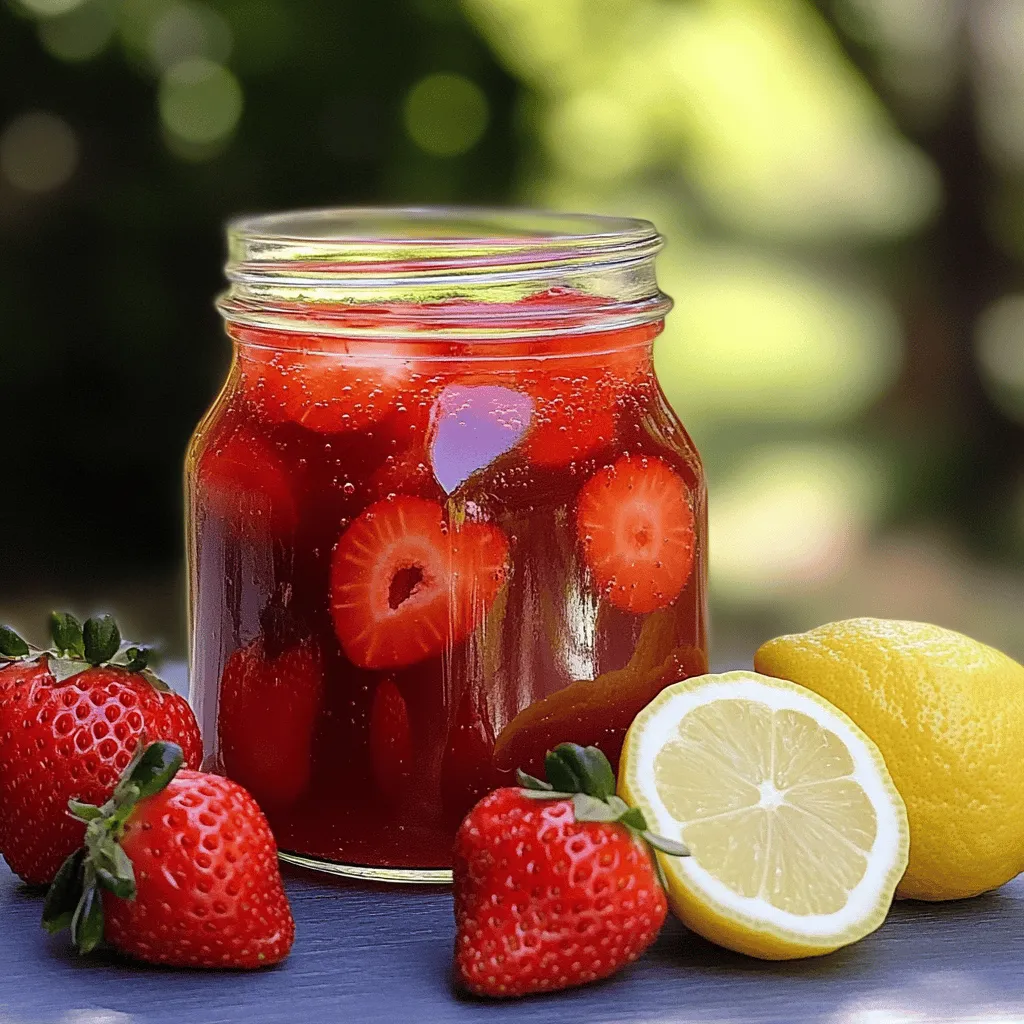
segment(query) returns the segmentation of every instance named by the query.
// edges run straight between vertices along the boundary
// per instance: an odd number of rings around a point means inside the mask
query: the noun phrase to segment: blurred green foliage
[[[173,573],[180,557],[180,462],[186,439],[221,379],[228,352],[210,301],[221,286],[222,220],[235,212],[356,202],[514,202],[649,216],[671,241],[659,264],[663,286],[678,302],[656,354],[664,387],[705,456],[712,490],[712,588],[724,647],[846,614],[902,615],[943,621],[1024,655],[1024,281],[1024,6],[1014,0],[382,0],[7,0],[0,10],[0,414],[8,455],[0,580],[10,594],[87,577]]]

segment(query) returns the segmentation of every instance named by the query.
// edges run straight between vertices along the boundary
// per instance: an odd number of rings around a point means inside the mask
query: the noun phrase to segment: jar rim
[[[308,332],[310,309],[325,333],[366,333],[368,328],[350,323],[344,313],[369,305],[402,307],[402,331],[506,336],[545,333],[557,322],[562,330],[611,330],[662,319],[672,303],[657,288],[653,262],[664,241],[651,222],[635,218],[483,206],[364,206],[317,208],[239,217],[227,222],[228,256],[225,272],[231,286],[217,306],[228,321]],[[517,310],[523,299],[542,292],[557,297],[543,309]],[[584,312],[577,300],[581,293],[592,300]],[[418,311],[410,328],[409,308]]]
[[[279,258],[297,259],[333,257],[345,260],[354,256],[391,261],[396,248],[412,251],[421,247],[434,259],[447,253],[471,257],[484,250],[510,254],[535,253],[563,259],[568,248],[596,253],[661,246],[663,241],[652,223],[643,219],[593,214],[569,213],[513,207],[427,206],[365,206],[313,208],[235,217],[227,225],[231,256],[263,262]]]

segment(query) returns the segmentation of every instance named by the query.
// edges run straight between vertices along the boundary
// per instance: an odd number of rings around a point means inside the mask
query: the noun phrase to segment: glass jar
[[[614,763],[632,717],[666,684],[706,670],[706,490],[697,452],[658,386],[651,351],[671,302],[657,288],[653,263],[663,241],[645,221],[495,210],[339,209],[245,218],[229,225],[228,293],[219,302],[234,349],[227,383],[193,436],[186,464],[192,687],[206,743],[206,765],[249,787],[269,817],[285,860],[361,877],[435,881],[447,877],[452,836],[463,815],[484,791],[513,781],[516,767],[539,773],[546,750],[564,740],[601,746]]]

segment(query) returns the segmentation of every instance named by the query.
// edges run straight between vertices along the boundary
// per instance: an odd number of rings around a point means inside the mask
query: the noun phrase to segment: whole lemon
[[[907,807],[910,827],[909,865],[896,893],[903,898],[938,900],[965,898],[996,888],[1024,871],[1024,668],[1005,654],[956,632],[932,625],[903,621],[862,618],[827,624],[806,633],[779,637],[763,645],[754,656],[757,672],[796,682],[816,692],[844,711],[880,748],[892,778]]]

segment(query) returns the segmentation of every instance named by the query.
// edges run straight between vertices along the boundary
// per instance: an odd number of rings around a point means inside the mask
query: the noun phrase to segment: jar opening
[[[501,338],[620,330],[662,320],[672,303],[657,287],[653,261],[663,242],[653,225],[644,220],[521,210],[421,207],[320,209],[240,218],[228,223],[228,291],[217,304],[229,323],[280,330],[352,337],[406,337]]]

